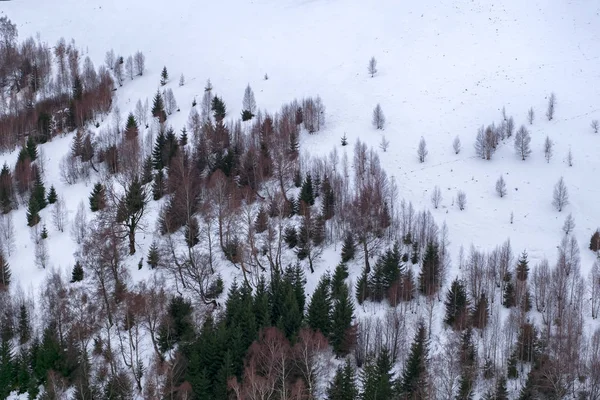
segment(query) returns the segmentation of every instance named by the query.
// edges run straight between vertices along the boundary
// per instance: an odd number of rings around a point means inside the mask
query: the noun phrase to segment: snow
[[[585,277],[595,257],[587,248],[591,234],[600,226],[600,186],[596,183],[600,172],[600,135],[593,133],[589,122],[600,117],[600,4],[591,1],[429,0],[418,2],[346,0],[223,0],[216,2],[179,1],[170,3],[124,0],[106,2],[25,0],[0,3],[0,16],[5,14],[17,24],[20,39],[39,33],[51,45],[62,36],[74,39],[99,66],[110,47],[125,57],[140,49],[146,56],[146,73],[117,90],[117,104],[123,116],[134,109],[137,99],[153,98],[163,64],[169,69],[170,83],[182,112],[168,118],[177,132],[184,126],[194,97],[200,101],[206,79],[211,78],[215,92],[225,100],[229,115],[239,115],[245,86],[251,84],[259,108],[273,112],[289,100],[320,94],[327,109],[326,129],[314,135],[304,135],[300,147],[311,155],[326,154],[335,147],[352,159],[352,146],[358,137],[377,149],[383,133],[391,143],[387,152],[379,152],[383,166],[397,180],[401,198],[414,202],[416,209],[431,208],[438,224],[448,223],[454,266],[447,281],[457,274],[459,246],[490,249],[510,238],[515,254],[527,249],[531,266],[545,258],[554,261],[565,217],[572,212],[577,225],[574,232],[582,251],[582,272]],[[512,140],[507,140],[489,162],[475,157],[473,145],[478,126],[500,122],[503,105],[518,127],[527,123],[527,110],[533,106],[537,117],[530,129],[532,154],[525,162],[515,154]],[[37,288],[46,273],[33,266],[33,248],[25,218],[24,206],[14,213],[18,249],[9,259],[15,281],[28,290]],[[47,158],[46,188],[53,184],[66,199],[71,219],[80,200],[86,202],[93,183],[68,186],[60,181],[58,162],[71,144],[70,135],[41,146]],[[68,232],[54,232],[48,208],[41,213],[50,230],[49,247],[53,266],[70,271],[75,247]],[[551,205],[553,186],[563,176],[570,194],[570,205],[559,214]],[[308,291],[313,289],[321,271],[334,268],[339,256],[339,250],[327,249],[314,277],[309,276]],[[149,274],[134,267],[152,240],[152,225],[138,237],[143,249],[130,260],[132,274],[138,280]],[[371,112],[379,102],[388,121],[383,132],[371,127]],[[551,122],[545,118],[547,98],[552,91],[557,95],[556,116]],[[436,184],[442,189],[442,206],[434,211],[429,197]],[[467,192],[467,208],[462,212],[452,203],[458,189]],[[547,134],[554,142],[554,156],[548,164],[544,158],[543,144]],[[508,195],[499,199],[493,187],[501,174],[507,183]],[[417,145],[424,136],[429,152],[425,163],[418,162]],[[366,70],[371,55],[377,59],[378,72],[372,79]],[[0,155],[0,161],[14,165],[16,153]],[[463,150],[454,155],[452,141],[458,134]],[[570,148],[575,159],[571,168],[565,159]],[[340,138],[346,133],[350,146],[341,147]],[[352,279],[361,271],[357,263],[351,269]],[[182,72],[186,79],[186,86],[176,86]]]

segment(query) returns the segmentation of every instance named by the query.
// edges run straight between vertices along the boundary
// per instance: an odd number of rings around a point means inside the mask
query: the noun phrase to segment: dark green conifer
[[[323,216],[325,220],[329,220],[334,216],[335,202],[335,195],[329,179],[326,174],[321,185],[322,199],[322,207],[321,211]]]
[[[324,274],[321,278],[311,298],[307,312],[307,323],[312,330],[319,331],[326,337],[329,336],[331,329],[331,319],[332,301],[330,293],[330,278],[328,274]]]
[[[50,188],[47,198],[47,202],[48,204],[52,204],[56,203],[57,199],[57,194],[55,189],[53,185]]]
[[[35,161],[37,158],[38,154],[36,141],[34,139],[32,135],[29,135],[26,143],[26,147],[25,148],[29,157],[31,161]]]
[[[132,113],[129,113],[126,123],[125,133],[124,131],[125,140],[133,140],[137,139],[139,132],[138,126],[134,116]]]
[[[354,316],[354,307],[350,298],[349,289],[345,283],[341,288],[337,298],[334,303],[332,315],[332,322],[330,342],[336,355],[341,356],[348,354],[354,344],[354,335],[352,327],[352,323]]]
[[[356,372],[349,359],[346,359],[346,362],[338,367],[333,380],[327,390],[327,400],[356,400],[359,394],[356,382]]]
[[[164,107],[164,103],[161,95],[159,90],[157,90],[157,92],[153,100],[153,104],[151,112],[153,117],[159,118],[158,119],[161,124],[162,123],[166,120],[167,116]]]
[[[333,275],[331,279],[331,295],[332,299],[338,299],[340,295],[343,291],[342,286],[346,285],[345,284],[345,280],[349,277],[348,268],[345,263],[341,263],[336,266]]]
[[[19,308],[19,319],[18,324],[19,344],[23,345],[28,342],[31,338],[31,323],[30,319],[29,312],[26,305],[22,303]]]
[[[28,226],[32,227],[36,225],[40,222],[41,219],[39,215],[39,210],[40,210],[37,202],[33,195],[30,198],[28,206],[27,214],[26,214]]]
[[[523,251],[518,261],[516,269],[516,276],[517,280],[523,282],[527,280],[529,271],[528,262],[528,256],[526,251]]]
[[[225,104],[222,99],[217,96],[216,96],[212,99],[211,106],[211,110],[212,110],[214,114],[215,121],[219,122],[223,121],[226,115],[226,108]]]
[[[363,384],[363,389],[360,396],[360,400],[381,400],[393,398],[393,383],[394,379],[392,373],[393,363],[390,357],[389,352],[384,345],[376,358],[371,358],[365,365],[361,379]]]
[[[312,206],[315,200],[314,191],[312,179],[310,174],[307,174],[302,186],[300,193],[300,201],[307,205]]]
[[[47,204],[45,188],[40,174],[38,170],[35,174],[33,189],[32,188],[31,197],[35,198],[35,200],[40,210],[45,208]]]
[[[344,237],[344,241],[342,245],[341,254],[341,262],[345,263],[351,260],[355,257],[355,244],[354,239],[352,234],[348,230]]]
[[[296,229],[293,226],[289,225],[284,229],[284,240],[287,245],[291,249],[297,246],[298,242],[298,238]]]
[[[517,366],[518,366],[518,362],[517,351],[512,351],[508,359],[507,366],[507,373],[508,379],[515,379],[519,377]]]
[[[263,207],[261,206],[258,211],[257,215],[254,222],[254,227],[257,233],[261,233],[266,231],[268,227],[268,215],[267,210]]]
[[[155,175],[154,177],[154,181],[152,187],[153,200],[160,200],[163,196],[165,193],[166,187],[165,189],[166,184],[164,178],[164,174],[162,169],[159,169]]]
[[[146,156],[148,157],[144,158],[144,163],[142,169],[142,175],[141,180],[144,185],[149,183],[152,182],[153,178],[153,166],[152,157],[150,156]]]
[[[0,337],[0,398],[7,398],[13,389],[15,368],[13,354],[13,346],[10,339],[2,337]]]
[[[166,66],[164,66],[161,72],[161,78],[160,82],[161,86],[165,86],[169,78],[168,73]]]
[[[507,272],[504,277],[504,281],[505,283],[504,288],[503,299],[502,303],[506,308],[510,308],[516,306],[516,297],[515,288],[512,279],[512,274],[509,272]]]
[[[489,310],[487,297],[483,292],[475,305],[471,318],[472,324],[474,328],[483,329],[487,326],[488,319],[489,315]]]
[[[146,261],[149,266],[153,269],[157,268],[160,261],[160,256],[158,246],[156,242],[157,241],[153,241],[149,249]]]
[[[82,281],[84,277],[84,270],[79,261],[76,261],[76,262],[73,268],[72,273],[71,283]]]
[[[90,211],[95,212],[104,209],[106,202],[106,192],[104,186],[99,182],[95,184],[89,199]]]
[[[0,210],[4,215],[12,210],[15,203],[13,188],[13,180],[12,173],[6,162],[5,162],[0,173]]]
[[[420,321],[417,329],[402,376],[398,382],[397,391],[401,399],[415,399],[424,400],[428,398],[428,344],[426,328],[423,322]]]
[[[441,278],[440,274],[441,264],[439,257],[438,246],[431,242],[427,244],[425,255],[422,262],[421,271],[419,277],[419,288],[422,293],[427,296],[430,296],[438,292],[441,286]]]
[[[454,329],[462,330],[467,326],[469,302],[464,282],[456,278],[452,283],[447,293],[445,303],[445,308],[446,312],[444,322],[449,325]]]
[[[41,239],[47,239],[48,237],[48,232],[45,224],[44,224],[40,235]]]

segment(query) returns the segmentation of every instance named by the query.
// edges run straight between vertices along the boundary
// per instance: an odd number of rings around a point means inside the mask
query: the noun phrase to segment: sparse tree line
[[[98,121],[110,108],[112,100],[113,80],[108,70],[102,66],[96,70],[89,57],[83,58],[81,53],[72,40],[69,44],[63,37],[52,48],[38,39],[28,38],[19,44],[16,26],[5,16],[0,19],[0,90],[0,151],[12,150],[19,144],[26,140],[31,139],[38,143],[45,143],[58,134],[65,133],[84,126],[91,121]],[[54,64],[56,73],[52,75]]]

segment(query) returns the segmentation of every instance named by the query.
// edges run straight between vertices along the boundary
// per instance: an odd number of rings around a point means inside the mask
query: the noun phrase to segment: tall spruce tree
[[[8,398],[8,397],[14,386],[14,374],[15,370],[13,350],[14,350],[10,338],[0,337],[0,398]]]
[[[159,169],[156,174],[155,173],[154,180],[152,186],[152,191],[153,199],[155,200],[159,200],[164,196],[166,189],[166,185],[164,177],[163,169]]]
[[[211,111],[212,109],[214,115],[215,121],[219,122],[218,123],[223,121],[226,115],[226,108],[225,104],[222,99],[217,96],[216,96],[212,99],[211,106]]]
[[[89,199],[90,211],[95,212],[104,209],[106,204],[106,194],[105,187],[99,182],[95,184],[91,194],[90,193]]]
[[[504,286],[503,299],[502,304],[507,308],[516,307],[516,296],[514,284],[512,279],[512,275],[510,272],[506,272],[504,279],[505,284]]]
[[[332,302],[330,294],[330,278],[328,274],[324,274],[321,278],[311,298],[307,312],[307,323],[312,330],[319,331],[326,337],[329,337],[331,330],[331,318]]]
[[[526,251],[523,251],[523,252],[519,258],[518,261],[516,269],[516,276],[517,280],[523,282],[527,280],[529,271],[528,260],[528,256]]]
[[[333,275],[331,279],[331,295],[332,299],[338,299],[343,291],[342,285],[343,287],[345,284],[345,280],[349,277],[348,268],[345,263],[341,263],[336,266]]]
[[[28,209],[26,214],[27,222],[28,227],[32,227],[36,225],[40,222],[41,218],[39,214],[40,209],[36,200],[34,196],[32,195],[29,200]]]
[[[462,330],[467,326],[468,318],[468,313],[469,303],[466,289],[464,283],[460,280],[457,277],[452,283],[447,293],[445,303],[446,315],[445,313],[444,323],[451,326],[454,329]]]
[[[299,198],[304,204],[310,206],[314,205],[315,200],[313,183],[311,175],[308,173],[302,185]]]
[[[139,132],[137,123],[133,114],[129,113],[126,123],[126,126],[124,134],[126,140],[133,140],[137,139],[138,135]]]
[[[332,325],[330,342],[335,353],[339,356],[345,355],[350,351],[353,344],[352,322],[354,315],[354,306],[350,297],[349,290],[345,283],[340,289],[340,292],[334,304],[332,315]]]
[[[78,261],[77,261],[74,266],[72,272],[71,283],[82,281],[84,277],[84,271],[82,266],[80,262]]]
[[[474,328],[483,329],[487,326],[489,314],[489,310],[488,301],[485,293],[482,293],[479,299],[476,303],[472,313],[471,318],[472,324]]]
[[[361,377],[362,383],[362,391],[360,395],[360,400],[387,400],[393,398],[393,391],[394,381],[392,372],[393,364],[388,351],[384,345],[376,358],[372,357],[368,360],[365,366]]]
[[[153,100],[153,105],[151,111],[153,117],[158,118],[159,122],[162,123],[166,120],[167,116],[164,107],[164,103],[161,95],[159,90],[157,90],[157,92]]]
[[[166,66],[164,66],[161,72],[161,78],[160,82],[161,86],[165,86],[169,78],[168,72]]]
[[[429,398],[428,383],[428,358],[429,346],[427,338],[427,332],[423,322],[419,322],[417,329],[402,376],[398,381],[397,390],[400,399],[425,400]]]
[[[27,140],[25,150],[26,148],[27,154],[28,154],[31,161],[35,161],[37,159],[38,153],[36,141],[34,139],[32,135],[29,135]]]
[[[40,211],[46,207],[47,203],[45,187],[41,177],[41,175],[38,171],[35,176],[33,188],[30,196],[34,198]]]
[[[422,262],[421,271],[419,277],[419,289],[423,295],[430,296],[438,292],[441,286],[441,264],[439,256],[438,246],[434,243],[431,242],[427,244],[425,255]]]
[[[7,163],[5,162],[0,173],[0,211],[4,214],[8,213],[13,209],[15,202],[13,188],[13,178],[12,173]]]
[[[354,239],[352,233],[347,232],[344,237],[344,241],[342,245],[341,254],[341,262],[345,263],[351,260],[355,257],[355,251],[356,251]]]
[[[47,203],[49,204],[55,204],[58,198],[57,193],[54,186],[52,185],[51,185],[47,198]]]
[[[338,367],[333,380],[327,390],[327,400],[356,400],[359,394],[356,382],[356,372],[349,359],[346,359],[346,362]]]

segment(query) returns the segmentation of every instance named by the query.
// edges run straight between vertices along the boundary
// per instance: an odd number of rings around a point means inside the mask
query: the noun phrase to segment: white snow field
[[[146,72],[116,91],[116,103],[125,117],[139,99],[151,99],[158,87],[161,68],[167,65],[173,90],[181,111],[167,120],[178,131],[185,126],[194,96],[200,101],[206,79],[211,78],[215,93],[224,99],[230,115],[240,115],[244,88],[249,84],[253,88],[259,108],[272,112],[291,99],[320,95],[326,108],[326,128],[314,135],[302,134],[301,149],[311,154],[326,154],[336,147],[341,156],[345,150],[352,160],[352,146],[359,137],[378,150],[385,170],[396,178],[401,198],[413,202],[417,209],[430,208],[438,224],[448,223],[453,265],[446,281],[458,274],[458,252],[460,245],[490,250],[510,237],[515,254],[527,249],[531,267],[545,257],[553,264],[561,238],[564,219],[571,212],[577,225],[574,231],[582,252],[582,274],[586,276],[596,256],[587,249],[591,235],[600,225],[600,134],[594,134],[590,122],[600,118],[600,2],[581,0],[434,0],[410,1],[388,0],[241,0],[156,2],[137,0],[81,1],[14,0],[0,3],[0,15],[7,15],[18,27],[20,40],[39,32],[43,40],[53,45],[60,37],[74,41],[99,66],[107,49],[126,57],[140,49],[146,56]],[[531,132],[531,156],[524,162],[515,154],[512,138],[500,147],[489,162],[477,157],[473,146],[478,127],[501,121],[503,105],[518,127],[524,123]],[[24,206],[14,213],[18,249],[9,257],[14,279],[25,291],[34,291],[47,272],[34,267],[32,245],[26,223]],[[61,182],[58,162],[69,149],[72,134],[41,146],[47,159],[46,189],[52,184],[65,196],[72,219],[80,200],[86,202],[93,183],[68,186]],[[67,231],[58,233],[48,222],[51,265],[71,271],[76,247]],[[146,268],[139,272],[136,265],[152,240],[154,225],[137,235],[141,249],[130,259],[132,277],[139,279],[150,273]],[[334,266],[339,260],[339,249],[326,251],[306,285],[310,294],[321,272]],[[571,203],[560,213],[551,204],[554,184],[564,176]],[[388,123],[381,132],[371,126],[372,109],[380,102]],[[551,122],[545,116],[549,93],[556,93],[556,114]],[[431,206],[430,195],[436,185],[442,189],[443,201],[437,211]],[[547,135],[554,141],[554,157],[547,164],[542,147]],[[424,163],[419,163],[416,150],[421,137],[425,138],[429,153]],[[503,174],[509,194],[502,199],[495,193],[495,181]],[[453,201],[458,189],[467,192],[467,208],[461,212]],[[378,72],[372,79],[366,68],[372,55],[378,60]],[[383,133],[390,143],[387,153],[377,149]],[[463,150],[456,156],[451,143],[458,134]],[[0,155],[0,161],[14,165],[16,153]],[[533,126],[528,125],[526,113],[531,106],[536,111]],[[360,274],[361,262],[351,264],[351,278]],[[341,147],[340,138],[346,133],[350,146]],[[565,160],[570,148],[574,160],[571,168]],[[187,85],[178,87],[178,79],[183,72]],[[42,220],[51,221],[48,208],[42,212]]]

